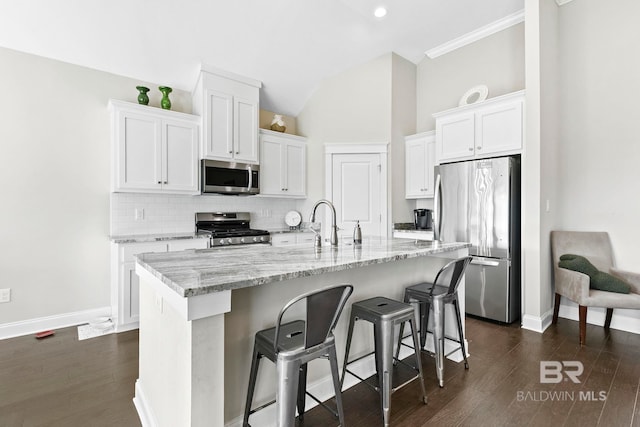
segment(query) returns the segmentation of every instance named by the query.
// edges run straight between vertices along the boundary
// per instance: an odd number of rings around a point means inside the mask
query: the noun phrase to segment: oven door
[[[248,195],[259,194],[259,165],[217,161],[203,159],[202,164],[201,177],[202,181],[201,190],[202,194],[211,193],[241,195]]]

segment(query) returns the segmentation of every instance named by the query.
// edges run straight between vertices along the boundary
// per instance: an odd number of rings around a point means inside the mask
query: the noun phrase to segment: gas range
[[[195,218],[195,224],[197,232],[210,234],[210,242],[209,247],[223,246],[245,244],[268,243],[271,241],[269,231],[263,230],[250,229],[250,213],[246,212],[212,212],[210,213],[196,213]]]

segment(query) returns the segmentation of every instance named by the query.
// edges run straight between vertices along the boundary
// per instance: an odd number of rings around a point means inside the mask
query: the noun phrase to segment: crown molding
[[[556,0],[557,5],[560,6],[561,6],[568,3],[572,1],[573,0]]]
[[[428,57],[432,59],[445,54],[486,37],[510,27],[525,21],[525,14],[524,9],[507,16],[450,41],[435,47],[425,52]],[[555,0],[566,2],[571,0]]]

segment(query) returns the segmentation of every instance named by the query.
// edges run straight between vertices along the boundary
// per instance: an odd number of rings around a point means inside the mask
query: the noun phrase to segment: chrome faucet
[[[331,235],[330,240],[331,246],[336,247],[338,246],[337,228],[336,221],[336,211],[334,205],[329,201],[325,199],[320,199],[313,207],[309,222],[315,222],[316,208],[321,204],[326,204],[330,208],[332,212],[332,216]],[[320,234],[316,234],[314,243],[314,247],[321,247],[321,238]]]

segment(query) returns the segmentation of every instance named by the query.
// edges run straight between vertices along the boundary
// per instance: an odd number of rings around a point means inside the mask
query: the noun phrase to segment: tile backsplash
[[[296,200],[290,199],[265,198],[257,196],[229,196],[217,195],[195,196],[126,193],[111,193],[110,201],[111,207],[111,214],[110,235],[115,236],[145,234],[153,234],[176,233],[194,230],[194,213],[199,212],[251,212],[251,228],[274,230],[286,227],[284,217],[287,212],[296,209]]]

